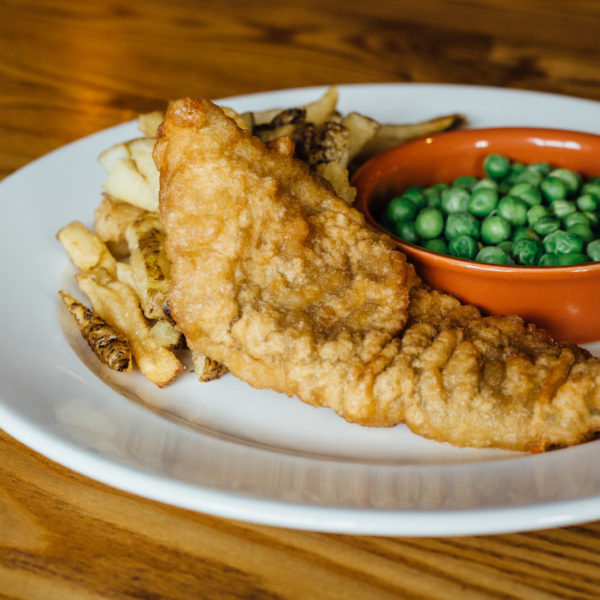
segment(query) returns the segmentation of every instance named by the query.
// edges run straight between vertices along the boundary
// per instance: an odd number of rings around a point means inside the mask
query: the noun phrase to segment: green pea
[[[419,238],[418,234],[417,234],[414,222],[410,221],[401,221],[395,223],[394,232],[396,236],[405,241],[414,244],[418,242]]]
[[[590,221],[584,213],[580,212],[574,212],[565,216],[562,221],[566,229],[575,225],[580,224],[590,226]]]
[[[528,205],[522,200],[512,196],[506,196],[500,200],[498,204],[498,211],[499,215],[508,221],[512,225],[517,226],[521,226],[527,223],[527,215]]]
[[[425,189],[424,186],[415,184],[417,185],[412,185],[407,187],[404,192],[406,195],[407,191],[408,193],[421,192]]]
[[[600,262],[600,239],[595,239],[597,240],[592,241],[587,244],[586,251],[587,254],[591,260],[596,262]]]
[[[600,200],[600,182],[594,181],[589,181],[581,186],[581,195],[591,194]]]
[[[476,239],[479,236],[480,228],[479,222],[477,218],[468,212],[456,212],[448,215],[444,229],[444,235],[446,239],[450,240],[460,235],[467,235]]]
[[[530,206],[540,205],[542,202],[542,195],[538,187],[528,182],[523,182],[515,184],[509,191],[509,195],[519,198]]]
[[[583,241],[577,236],[562,230],[557,230],[544,237],[543,243],[544,249],[547,253],[559,255],[574,253],[580,253],[583,249]]]
[[[446,241],[442,238],[435,238],[433,239],[429,239],[424,242],[423,247],[427,250],[438,253],[443,254],[448,254],[448,247]]]
[[[462,187],[469,190],[478,182],[478,178],[471,175],[463,175],[456,178],[453,182],[453,187]]]
[[[496,190],[489,187],[482,187],[477,189],[473,189],[468,205],[468,211],[472,214],[478,217],[484,217],[490,214],[496,207],[498,203],[498,194]]]
[[[589,193],[594,195],[600,200],[600,181],[591,181],[583,185],[581,190],[582,194],[587,194]]]
[[[541,243],[534,239],[522,238],[514,242],[511,253],[517,264],[528,266],[535,266],[543,252],[543,249]]]
[[[533,228],[535,232],[543,236],[547,235],[551,233],[560,229],[561,224],[559,220],[553,217],[545,216],[538,219],[532,224],[532,228]]]
[[[467,210],[470,197],[469,192],[462,188],[450,188],[443,191],[441,196],[442,210],[447,213],[462,212]]]
[[[558,265],[563,266],[581,264],[585,263],[590,262],[589,258],[586,254],[579,252],[573,252],[565,254],[558,256]]]
[[[499,182],[499,186],[498,188],[500,193],[509,193],[503,190],[510,190],[510,186],[511,187],[519,182],[518,181],[520,174],[511,172]]]
[[[594,211],[598,209],[600,205],[600,197],[597,196],[591,193],[587,193],[578,197],[575,202],[578,208],[583,211]]]
[[[393,198],[388,204],[384,213],[384,217],[393,222],[397,222],[410,220],[414,218],[417,212],[414,203],[405,196]]]
[[[415,206],[418,210],[424,207],[426,204],[425,198],[420,190],[416,189],[408,189],[401,195],[406,198],[412,201]]]
[[[540,162],[536,163],[528,164],[527,170],[534,172],[542,176],[542,177],[546,177],[550,173],[551,169],[550,165],[546,162]]]
[[[497,181],[508,175],[510,171],[510,160],[505,156],[497,154],[489,154],[484,160],[483,164],[486,175],[491,179]]]
[[[517,176],[525,171],[527,167],[524,163],[518,162],[514,162],[511,164],[510,173],[512,175]]]
[[[548,176],[557,178],[562,181],[566,188],[568,197],[576,194],[581,185],[581,176],[577,173],[565,168],[553,169]]]
[[[501,216],[497,215],[493,215],[486,218],[481,225],[481,237],[484,243],[491,245],[495,245],[510,238],[511,234],[511,226],[509,222]]]
[[[501,249],[509,255],[510,255],[512,250],[513,242],[512,240],[506,240],[502,242],[501,242],[496,246]]]
[[[592,241],[595,237],[589,225],[579,223],[571,226],[567,228],[567,232],[580,238],[585,243]]]
[[[600,227],[600,214],[596,212],[590,211],[584,211],[583,213],[588,219],[591,228],[596,229]]]
[[[490,264],[507,265],[511,264],[512,262],[509,255],[504,250],[497,246],[484,246],[477,254],[475,258],[476,261]]]
[[[505,179],[498,183],[498,192],[499,196],[503,196],[508,194],[511,188],[514,184],[516,182],[512,181],[508,181]]]
[[[441,194],[440,190],[434,187],[426,188],[422,193],[425,198],[426,204],[427,206],[435,208],[441,208]]]
[[[513,231],[512,241],[515,242],[521,239],[530,239],[540,241],[541,239],[538,233],[534,231],[531,227],[525,227],[518,227]]]
[[[439,237],[444,228],[444,218],[442,213],[439,209],[431,207],[424,207],[418,214],[415,221],[415,228],[418,235],[422,238],[431,239]]]
[[[445,182],[439,182],[435,184],[431,187],[437,188],[440,193],[444,191],[445,189],[449,189],[451,187],[450,184],[449,184]]]
[[[476,190],[484,188],[485,189],[489,189],[498,190],[498,184],[494,180],[487,178],[483,178],[478,181],[478,183],[473,186],[471,191],[473,192]]]
[[[547,207],[543,205],[535,205],[528,209],[527,214],[527,220],[529,225],[531,226],[542,217],[546,217],[549,215],[549,211]]]
[[[558,266],[558,256],[549,253],[545,253],[541,255],[538,261],[538,266]]]
[[[550,209],[553,214],[560,219],[565,217],[565,216],[574,212],[577,210],[575,203],[571,201],[565,200],[555,200],[550,203]]]
[[[536,171],[526,170],[518,176],[515,183],[529,183],[535,186],[539,186],[544,178],[542,174]]]
[[[567,195],[567,189],[564,183],[556,177],[548,176],[540,183],[541,192],[548,202],[552,202],[556,200],[564,200]]]
[[[449,254],[455,257],[468,260],[472,260],[476,256],[478,248],[475,239],[467,235],[460,235],[449,241],[448,248]]]

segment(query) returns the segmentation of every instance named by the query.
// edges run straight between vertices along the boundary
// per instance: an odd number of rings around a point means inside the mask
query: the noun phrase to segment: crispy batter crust
[[[225,364],[236,375],[256,387],[267,387],[299,397],[307,403],[331,408],[346,419],[366,425],[393,425],[404,421],[413,431],[437,440],[477,447],[492,446],[517,450],[536,450],[588,440],[600,427],[600,362],[575,346],[555,344],[544,331],[524,324],[518,317],[482,317],[476,309],[423,285],[389,239],[367,227],[362,216],[342,202],[300,162],[270,149],[238,127],[208,100],[186,99],[173,103],[159,132],[154,157],[161,174],[160,212],[167,234],[166,250],[172,264],[169,303],[174,317],[192,349]]]
[[[154,157],[161,172],[160,214],[167,233],[166,249],[171,263],[172,286],[168,297],[172,313],[192,349],[225,364],[232,373],[255,386],[271,388],[300,397],[311,404],[328,406],[350,419],[367,423],[379,422],[371,390],[376,376],[389,362],[394,353],[388,343],[406,322],[408,299],[405,258],[387,237],[366,227],[363,216],[340,200],[300,161],[285,156],[238,128],[218,107],[206,101],[190,99],[173,104],[160,131]]]
[[[558,344],[542,329],[526,324],[518,316],[482,317],[476,308],[462,304],[450,295],[420,285],[412,288],[408,323],[402,335],[402,348],[381,382],[388,396],[398,398],[394,386],[403,381],[401,399],[405,421],[412,430],[424,436],[462,446],[497,447],[523,451],[541,451],[553,446],[571,445],[590,439],[600,427],[600,362],[573,344]]]

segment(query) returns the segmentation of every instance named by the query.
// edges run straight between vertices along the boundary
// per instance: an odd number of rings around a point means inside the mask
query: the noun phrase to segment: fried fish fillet
[[[394,354],[390,341],[406,322],[408,301],[407,268],[404,255],[395,251],[390,238],[366,227],[363,216],[338,198],[323,182],[310,174],[307,165],[263,144],[226,117],[219,108],[205,101],[189,99],[172,104],[155,147],[155,159],[161,173],[160,215],[167,234],[165,246],[171,265],[170,311],[192,350],[225,364],[233,374],[255,386],[297,395],[316,406],[324,404],[358,422],[379,421],[371,388],[376,374],[384,369]]]
[[[217,107],[206,100],[186,99],[173,103],[159,132],[153,156],[160,172],[160,214],[167,234],[166,245],[172,276],[169,300],[171,313],[192,349],[226,365],[233,374],[258,388],[269,388],[296,396],[313,405],[329,407],[347,420],[374,427],[406,423],[414,432],[455,445],[537,451],[587,440],[600,430],[600,362],[572,344],[556,344],[546,333],[516,317],[482,317],[477,309],[424,285],[387,237],[369,228],[360,214],[335,196],[328,186],[311,174],[304,163],[271,149],[241,129]]]

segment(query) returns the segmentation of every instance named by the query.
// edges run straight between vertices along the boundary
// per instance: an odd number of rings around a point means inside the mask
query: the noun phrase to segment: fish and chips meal
[[[555,342],[546,332],[516,316],[483,317],[479,310],[425,284],[389,236],[372,228],[352,205],[355,193],[349,174],[369,157],[392,146],[456,126],[463,118],[455,114],[414,125],[383,125],[357,112],[342,116],[337,110],[337,90],[333,86],[322,98],[303,107],[240,114],[204,99],[188,98],[171,103],[166,113],[145,114],[138,122],[144,138],[117,145],[103,152],[99,160],[108,172],[104,198],[96,211],[93,231],[76,221],[63,228],[57,236],[78,270],[78,287],[91,300],[91,310],[63,291],[60,295],[95,354],[108,366],[127,373],[134,360],[141,372],[159,387],[171,383],[184,369],[181,352],[189,352],[199,381],[212,381],[228,372],[257,388],[268,388],[332,410],[350,422],[368,426],[392,426],[403,423],[419,435],[460,446],[500,448],[519,451],[540,451],[590,440],[600,428],[600,361],[573,344]]]

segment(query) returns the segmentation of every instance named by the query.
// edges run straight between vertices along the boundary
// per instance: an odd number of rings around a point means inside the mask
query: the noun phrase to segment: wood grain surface
[[[136,113],[164,106],[165,100],[187,95],[218,97],[289,87],[352,82],[446,82],[541,90],[600,100],[600,2],[593,0],[429,0],[364,2],[360,0],[238,1],[90,0],[3,0],[0,70],[0,177],[71,140],[135,117]],[[54,464],[0,432],[0,599],[227,599],[394,598],[435,599],[595,599],[600,598],[600,523],[514,535],[428,539],[333,535],[295,531],[235,522],[174,508],[111,489]]]
[[[600,598],[600,524],[513,535],[432,539],[352,536],[302,532],[235,522],[177,509],[116,491],[64,469],[3,436],[0,448],[0,589],[6,598],[78,598],[211,599],[228,598],[286,599],[329,598],[335,599],[394,598],[434,599],[526,598],[532,600],[555,598]]]

